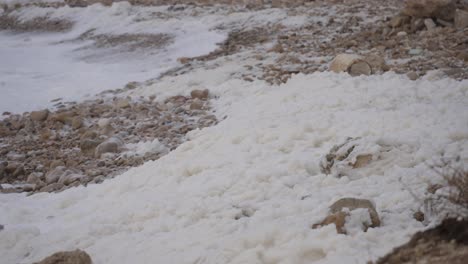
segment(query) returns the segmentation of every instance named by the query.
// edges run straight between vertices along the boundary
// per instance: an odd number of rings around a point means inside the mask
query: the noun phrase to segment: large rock
[[[36,111],[32,111],[30,114],[30,116],[31,120],[36,121],[42,121],[46,120],[49,114],[49,110],[45,109],[46,110]]]
[[[351,212],[358,209],[366,209],[369,215],[370,222],[364,221],[361,223],[363,227],[363,231],[367,231],[369,227],[375,228],[380,226],[381,222],[378,214],[373,203],[370,201],[365,199],[349,198],[342,198],[337,201],[330,206],[330,213],[324,220],[319,223],[313,225],[312,228],[319,228],[323,226],[331,224],[335,224],[337,233],[343,234],[347,234],[347,229],[346,231],[345,225],[347,221],[351,216]],[[358,221],[362,221],[360,218]]]
[[[338,54],[333,60],[330,65],[329,69],[332,71],[337,73],[342,72],[347,72],[353,76],[364,75],[368,75],[372,74],[372,69],[369,63],[365,61],[363,57],[353,54]]]
[[[35,263],[36,264],[92,264],[92,261],[90,256],[85,252],[81,250],[78,249],[74,251],[66,251],[54,253],[54,254],[40,261]]]
[[[403,14],[414,17],[425,17],[438,18],[444,20],[453,20],[455,15],[455,10],[456,6],[454,0],[407,0],[405,6],[403,10]]]
[[[454,23],[456,28],[460,29],[464,29],[468,27],[468,11],[457,9],[455,13]]]
[[[409,23],[410,23],[411,19],[409,16],[400,14],[392,18],[389,22],[390,27],[395,28],[397,28]]]

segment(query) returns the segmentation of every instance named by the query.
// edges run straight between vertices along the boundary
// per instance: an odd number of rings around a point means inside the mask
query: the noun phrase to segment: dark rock
[[[66,251],[54,253],[54,254],[40,261],[35,263],[36,264],[92,264],[92,261],[90,256],[85,252],[81,250],[78,249],[74,251]]]

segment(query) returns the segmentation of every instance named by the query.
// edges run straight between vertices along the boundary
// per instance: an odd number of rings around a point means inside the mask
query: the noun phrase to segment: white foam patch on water
[[[0,195],[0,223],[6,227],[0,233],[0,254],[4,263],[30,263],[57,251],[80,248],[88,252],[96,264],[105,263],[364,263],[377,258],[408,239],[411,234],[424,227],[411,216],[421,206],[407,190],[422,196],[428,183],[437,179],[426,163],[440,158],[461,155],[462,161],[468,161],[468,110],[468,81],[458,82],[448,79],[433,81],[412,81],[394,74],[354,78],[344,75],[323,73],[306,76],[297,74],[286,85],[270,86],[258,81],[248,83],[236,80],[214,82],[206,86],[218,99],[213,101],[216,113],[223,120],[216,126],[189,133],[190,140],[159,160],[146,163],[102,184],[70,189],[58,194],[37,194],[27,197],[20,194]],[[371,162],[367,174],[352,178],[345,176],[340,178],[320,173],[317,165],[332,146],[343,142],[346,137],[361,137],[364,145],[384,142],[387,147],[398,150],[386,154],[389,162],[374,167]],[[311,225],[320,221],[326,216],[329,205],[343,196],[370,199],[375,203],[383,225],[363,233],[353,229],[349,235],[337,234],[333,225],[311,230]],[[164,86],[188,77],[165,78],[154,90]],[[207,72],[216,78],[232,68],[228,66]],[[397,159],[401,153],[406,153],[407,160]]]

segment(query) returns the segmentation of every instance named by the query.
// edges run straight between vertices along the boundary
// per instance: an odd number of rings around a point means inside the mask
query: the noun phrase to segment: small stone
[[[414,18],[411,24],[411,28],[412,32],[415,32],[423,29],[425,25],[424,24],[424,20],[421,18]]]
[[[100,129],[100,131],[99,131],[101,135],[105,135],[110,137],[111,136],[114,134],[115,130],[111,123],[108,124]]]
[[[72,168],[78,166],[79,162],[78,164],[78,161],[74,160],[69,160],[71,159],[67,160],[65,166],[66,164],[66,167]]]
[[[130,106],[130,100],[126,98],[124,98],[117,100],[116,105],[119,108],[129,108]]]
[[[412,72],[407,73],[407,77],[411,80],[413,80],[413,81],[418,79],[419,77],[419,75],[414,71],[410,71]]]
[[[46,120],[49,114],[49,110],[45,109],[46,110],[36,111],[32,111],[30,114],[30,116],[31,120],[41,122]]]
[[[48,172],[45,176],[45,180],[46,184],[51,184],[57,182],[61,176],[65,173],[66,168],[62,166],[60,166]]]
[[[435,194],[437,190],[441,189],[442,188],[444,187],[440,184],[432,184],[428,186],[427,191],[432,194]]]
[[[457,9],[455,12],[454,24],[457,29],[464,29],[468,27],[468,11]]]
[[[404,37],[408,35],[407,32],[403,31],[401,31],[397,33],[397,37]]]
[[[23,176],[25,172],[24,170],[24,166],[22,165],[18,165],[18,166],[12,174],[12,176],[16,178],[16,177]]]
[[[65,185],[70,185],[70,184],[80,180],[86,176],[79,174],[73,173],[71,174],[66,174],[62,175],[58,181],[58,183],[61,183]]]
[[[453,27],[454,25],[454,24],[448,21],[443,20],[441,19],[437,19],[436,21],[437,23],[446,27]]]
[[[46,141],[54,136],[54,134],[50,129],[44,128],[46,129],[41,130],[39,134],[40,138],[44,141]]]
[[[371,75],[372,71],[371,67],[370,66],[367,62],[363,61],[359,61],[352,64],[349,70],[349,74],[352,76],[367,75]]]
[[[63,124],[70,124],[72,119],[74,115],[74,113],[70,112],[62,112],[60,113],[52,114],[51,119],[57,122],[59,122]]]
[[[39,182],[35,184],[35,190],[37,190],[37,191],[46,186],[45,182],[41,181],[39,181]]]
[[[100,119],[99,119],[97,123],[100,128],[103,128],[109,125],[111,125],[111,120],[107,118],[102,118]]]
[[[209,90],[207,89],[203,90],[195,90],[191,91],[191,97],[194,99],[206,100],[208,98],[209,94]]]
[[[101,175],[96,177],[92,180],[92,182],[97,184],[102,183],[105,179],[105,177]]]
[[[201,100],[197,99],[195,99],[190,105],[190,110],[201,110],[203,107],[203,102]]]
[[[72,119],[71,124],[72,128],[74,129],[78,129],[82,127],[83,125],[83,119],[80,117],[76,117]]]
[[[138,85],[138,83],[136,82],[130,82],[125,85],[125,89],[130,90],[136,89]]]
[[[270,52],[283,53],[284,51],[284,50],[281,44],[279,43],[276,44],[270,49],[267,51]]]
[[[410,22],[410,17],[405,15],[397,15],[390,20],[389,25],[393,28],[397,28],[401,26]]]
[[[101,142],[100,140],[86,139],[82,139],[80,143],[80,148],[83,153],[87,155],[94,154],[96,148]]]
[[[42,173],[32,172],[34,173],[31,173],[28,177],[26,182],[30,184],[38,184],[36,183],[40,182],[40,178],[42,175]]]
[[[182,64],[186,64],[190,62],[190,58],[186,57],[179,57],[181,58],[177,58],[177,61]]]
[[[34,184],[23,184],[21,188],[22,188],[22,190],[26,192],[30,192],[34,190],[36,187],[36,185]]]
[[[112,137],[103,142],[96,147],[95,153],[95,157],[100,157],[102,154],[107,153],[118,153],[123,145],[123,141],[120,139],[116,137]]]
[[[425,218],[425,216],[423,212],[419,211],[418,211],[414,213],[413,216],[414,219],[420,222],[423,222]]]
[[[409,56],[410,55],[416,56],[421,54],[422,53],[422,49],[410,49],[408,52]]]
[[[436,28],[436,24],[435,23],[431,18],[428,18],[424,20],[424,23],[428,31],[430,31]]]
[[[371,66],[372,70],[372,73],[381,72],[385,72],[389,70],[389,66],[386,64],[385,59],[381,56],[377,54],[376,54],[365,55],[364,60]]]
[[[468,51],[461,51],[457,54],[457,58],[466,62],[468,62]]]
[[[55,253],[52,255],[40,261],[35,263],[36,264],[56,264],[60,263],[67,264],[92,264],[92,261],[90,256],[85,252],[81,250],[78,249],[74,251],[64,251]]]
[[[49,184],[43,187],[38,191],[41,192],[50,192],[57,191],[63,188],[64,186],[63,184],[59,183],[51,183],[53,184]]]
[[[52,169],[54,169],[60,166],[65,166],[65,163],[61,160],[53,160],[50,164],[49,168]]]
[[[18,167],[19,166],[21,166],[18,163],[14,162],[8,162],[7,164],[6,162],[5,168],[5,172],[9,174],[13,173]]]
[[[5,172],[6,166],[4,164],[0,163],[0,180],[5,176]]]

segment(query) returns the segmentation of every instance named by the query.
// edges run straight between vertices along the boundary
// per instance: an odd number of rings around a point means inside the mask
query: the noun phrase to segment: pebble
[[[420,55],[422,53],[422,49],[410,49],[408,52],[409,55],[414,55],[412,56]]]
[[[99,158],[102,154],[109,153],[118,153],[122,147],[123,146],[123,142],[120,138],[114,137],[112,137],[101,143],[96,147],[95,152],[95,157]]]
[[[464,29],[468,27],[468,9],[467,11],[459,9],[458,9],[455,11],[454,24],[457,29]]]
[[[408,33],[404,31],[401,31],[397,33],[397,36],[400,37],[404,37],[408,35]]]
[[[424,24],[426,27],[428,31],[434,30],[436,28],[436,24],[435,23],[431,18],[428,18],[424,20]]]
[[[197,99],[204,100],[208,99],[209,94],[209,90],[207,89],[203,90],[195,90],[191,91],[191,96],[193,99]]]
[[[46,110],[36,111],[32,111],[30,114],[30,116],[31,120],[40,122],[46,120],[49,114],[49,110],[45,109]]]
[[[190,110],[201,110],[203,107],[203,102],[201,100],[197,99],[195,99],[190,105]]]
[[[413,71],[412,71],[408,73],[407,72],[407,76],[410,80],[414,80],[413,81],[418,79],[419,77],[417,73]]]

